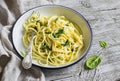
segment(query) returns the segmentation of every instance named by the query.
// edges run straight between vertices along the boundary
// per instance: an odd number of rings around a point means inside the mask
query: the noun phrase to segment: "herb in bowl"
[[[64,29],[59,29],[57,33],[53,33],[52,36],[55,38],[59,37],[57,36],[64,33]]]

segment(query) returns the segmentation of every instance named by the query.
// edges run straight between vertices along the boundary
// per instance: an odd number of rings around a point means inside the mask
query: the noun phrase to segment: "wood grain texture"
[[[79,12],[87,19],[91,26],[93,33],[93,43],[91,48],[88,54],[83,60],[72,66],[66,68],[53,70],[43,69],[44,74],[45,73],[47,81],[120,81],[120,0],[46,0],[47,4],[57,4],[66,6],[71,8],[74,9]],[[102,62],[97,68],[92,70],[88,70],[84,69],[84,63],[87,57],[88,57],[93,54],[96,54],[96,51],[100,49],[100,47],[98,43],[99,40],[103,40],[108,42],[109,44],[109,48],[105,51],[104,52],[102,58]],[[25,3],[24,5],[28,5],[28,7],[29,8],[30,8],[29,5],[32,5],[36,6],[43,3],[39,3],[39,0],[37,0],[33,3]],[[26,9],[27,11],[27,6]],[[27,0],[25,1],[27,2]],[[32,0],[31,2],[33,2]],[[35,3],[36,5],[34,5]]]

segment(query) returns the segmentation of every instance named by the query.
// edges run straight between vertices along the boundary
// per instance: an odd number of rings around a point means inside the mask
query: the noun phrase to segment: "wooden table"
[[[58,69],[54,70],[43,69],[44,74],[45,73],[47,81],[120,81],[120,0],[60,0],[59,4],[62,5],[72,8],[79,12],[87,19],[91,26],[93,33],[93,41],[92,46],[87,56],[81,61],[74,65],[67,68],[62,69]],[[109,43],[109,47],[104,52],[102,57],[102,61],[100,65],[95,69],[91,70],[88,70],[84,69],[84,65],[86,58],[94,54],[96,54],[96,51],[100,49],[99,43],[98,42],[99,40],[103,40]],[[54,0],[52,0],[53,2],[54,4]]]

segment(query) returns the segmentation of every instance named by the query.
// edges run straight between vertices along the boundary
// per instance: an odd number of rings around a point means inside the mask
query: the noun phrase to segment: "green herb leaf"
[[[87,68],[92,69],[96,68],[101,62],[101,57],[96,55],[93,55],[91,56],[87,59],[85,64]]]
[[[55,20],[56,23],[58,19],[58,16]]]
[[[57,33],[55,34],[63,34],[64,32],[64,30],[63,29],[59,29]]]
[[[59,37],[57,36],[64,33],[64,30],[63,29],[59,29],[57,33],[53,33],[52,36],[55,38]]]
[[[62,44],[60,45],[65,46],[69,45],[69,41],[67,39],[65,43],[66,44]]]
[[[85,66],[90,69],[96,68],[101,62],[101,56],[100,58],[101,54],[101,53],[97,56],[98,55],[93,55],[88,58],[85,63]],[[99,41],[99,43],[102,48],[106,48],[107,47],[107,43],[104,41]]]
[[[55,35],[53,32],[52,36],[55,38],[57,38],[58,37],[56,33]]]
[[[20,52],[23,57],[26,55],[25,52],[21,51]]]
[[[69,23],[66,23],[68,24],[66,24],[64,25],[69,26]]]
[[[44,50],[46,49],[49,50],[53,50],[47,45],[45,44],[47,43],[44,43],[41,48]]]
[[[108,47],[107,46],[107,43],[104,41],[99,41],[100,46],[104,48]]]

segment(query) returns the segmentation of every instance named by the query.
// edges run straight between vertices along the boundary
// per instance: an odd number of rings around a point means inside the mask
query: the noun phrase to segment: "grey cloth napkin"
[[[15,21],[21,14],[22,13],[29,9],[30,8],[41,5],[42,3],[42,5],[47,4],[51,4],[58,3],[59,0],[0,0],[0,81],[45,81],[45,77],[43,73],[40,69],[40,68],[32,66],[32,68],[28,70],[26,70],[22,67],[21,62],[21,60],[17,55],[13,48],[11,41],[11,30],[12,26]]]

